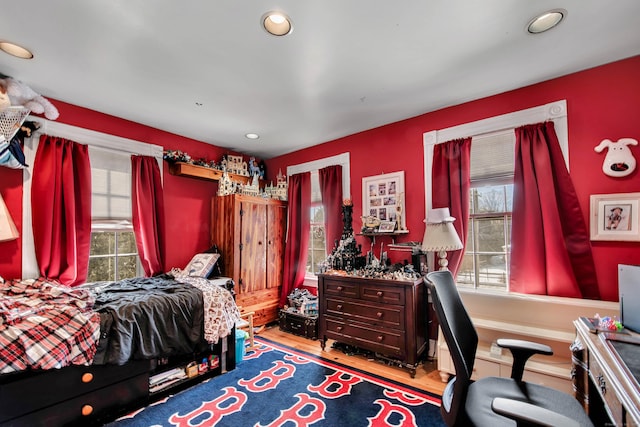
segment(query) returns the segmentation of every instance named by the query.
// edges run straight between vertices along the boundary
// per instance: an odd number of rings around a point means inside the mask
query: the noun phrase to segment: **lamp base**
[[[440,266],[439,270],[442,271],[447,271],[448,269],[448,260],[446,259],[447,253],[446,251],[438,251],[438,256],[439,260],[438,261],[438,265]]]

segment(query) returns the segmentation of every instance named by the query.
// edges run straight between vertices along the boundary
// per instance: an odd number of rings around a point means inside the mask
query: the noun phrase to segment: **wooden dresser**
[[[392,360],[400,365],[410,369],[411,376],[414,377],[416,369],[428,347],[426,307],[426,287],[422,279],[407,281],[373,279],[331,274],[320,274],[318,284],[319,308],[319,337],[324,351],[328,339],[374,352],[379,357]]]
[[[221,252],[224,265],[224,275],[232,277],[235,282],[236,302],[243,312],[254,312],[253,321],[256,326],[278,321],[278,306],[282,284],[284,257],[284,247],[286,227],[286,202],[272,199],[235,194],[214,197],[212,201],[212,229],[211,233],[212,243],[217,245]]]

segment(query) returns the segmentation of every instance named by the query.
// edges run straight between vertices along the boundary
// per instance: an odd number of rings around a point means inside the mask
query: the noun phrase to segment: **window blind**
[[[88,146],[92,172],[92,220],[118,221],[131,219],[131,165],[130,154],[98,147]]]
[[[515,131],[512,129],[472,137],[471,150],[471,158],[470,171],[471,181],[483,180],[508,177],[513,176],[515,164]]]

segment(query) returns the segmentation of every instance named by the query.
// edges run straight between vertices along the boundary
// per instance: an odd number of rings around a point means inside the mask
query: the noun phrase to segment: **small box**
[[[280,330],[311,339],[317,339],[318,335],[317,315],[305,315],[284,310],[280,310],[279,315],[279,326]]]

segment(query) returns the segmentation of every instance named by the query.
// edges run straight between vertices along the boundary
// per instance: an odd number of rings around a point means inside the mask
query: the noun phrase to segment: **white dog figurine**
[[[604,160],[602,169],[605,174],[614,177],[623,177],[632,173],[635,169],[636,165],[636,161],[629,147],[631,145],[638,145],[638,141],[632,138],[621,138],[616,143],[608,139],[603,140],[594,150],[599,153],[608,147],[608,151]]]

